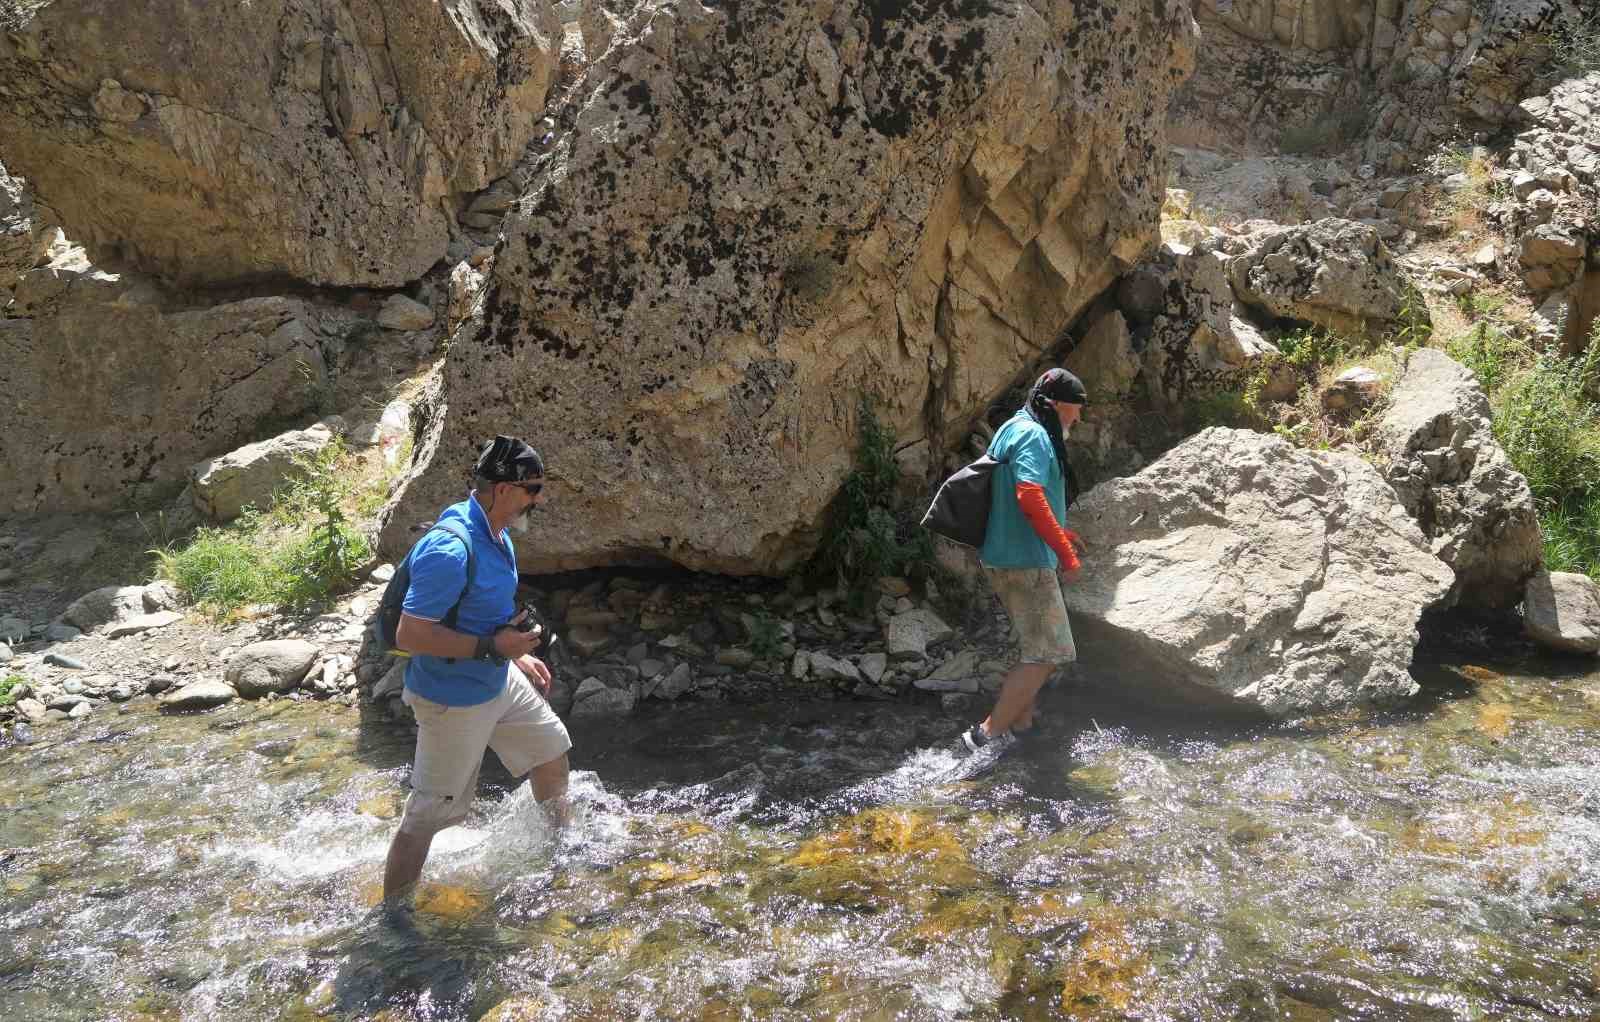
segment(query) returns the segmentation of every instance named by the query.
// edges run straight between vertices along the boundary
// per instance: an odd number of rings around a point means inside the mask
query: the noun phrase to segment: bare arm
[[[477,637],[448,628],[441,624],[402,613],[396,632],[396,646],[408,653],[458,659],[472,659],[477,647]],[[529,654],[539,645],[541,638],[539,631],[523,632],[514,628],[503,628],[493,635],[493,648],[496,655],[509,660]]]

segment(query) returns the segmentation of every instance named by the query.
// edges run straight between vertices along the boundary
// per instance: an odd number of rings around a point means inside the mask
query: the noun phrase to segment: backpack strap
[[[445,531],[457,537],[464,544],[466,552],[466,578],[462,591],[455,602],[439,622],[448,628],[454,629],[459,615],[460,605],[473,584],[475,573],[475,557],[469,533],[459,527],[453,522],[440,522],[433,525],[433,529]]]

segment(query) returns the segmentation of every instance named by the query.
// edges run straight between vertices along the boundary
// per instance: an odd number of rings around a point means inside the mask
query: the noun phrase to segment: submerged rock
[[[1363,704],[1394,704],[1418,689],[1408,672],[1421,612],[1443,599],[1454,576],[1435,556],[1376,470],[1351,454],[1302,452],[1278,437],[1213,427],[1187,440],[1136,476],[1103,482],[1073,506],[1073,524],[1092,552],[1078,581],[1064,588],[1083,660],[1156,697],[1283,716]]]

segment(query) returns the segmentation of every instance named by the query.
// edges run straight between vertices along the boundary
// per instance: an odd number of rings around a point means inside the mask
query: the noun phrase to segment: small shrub
[[[267,560],[250,540],[248,530],[201,528],[187,546],[179,550],[157,550],[158,574],[173,583],[188,601],[220,616],[252,603],[265,602],[276,587],[270,578],[271,568]]]
[[[827,532],[812,563],[812,574],[834,581],[858,608],[866,603],[870,586],[880,577],[891,575],[924,575],[933,559],[932,539],[918,524],[917,509],[898,506],[895,491],[898,469],[893,457],[895,436],[879,421],[869,399],[863,398],[860,411],[861,429],[855,460],[856,468],[844,482],[829,511]]]
[[[753,655],[759,660],[773,660],[781,656],[784,637],[781,624],[776,617],[765,611],[753,616],[749,630],[748,647]]]
[[[1246,391],[1222,391],[1188,399],[1185,403],[1183,413],[1187,432],[1196,432],[1212,427],[1222,427],[1259,430],[1266,427],[1255,402],[1250,400]]]
[[[1592,492],[1571,495],[1567,500],[1541,513],[1540,522],[1543,539],[1544,566],[1551,571],[1579,572],[1600,580],[1600,492]]]
[[[27,682],[26,677],[18,673],[12,672],[0,679],[0,706],[8,706],[13,704],[17,701],[15,691]]]
[[[1495,418],[1494,434],[1516,467],[1523,473],[1542,508],[1554,508],[1600,484],[1600,411],[1583,393],[1595,376],[1600,350],[1592,349],[1584,359],[1565,359],[1549,354],[1538,355],[1529,368],[1504,385]]]
[[[1600,8],[1587,13],[1565,18],[1551,35],[1550,41],[1553,64],[1562,77],[1579,77],[1600,70]]]
[[[353,497],[343,444],[336,441],[315,455],[295,459],[296,475],[277,489],[271,510],[264,514],[250,510],[229,527],[200,529],[185,548],[157,550],[158,574],[172,581],[189,601],[220,617],[257,602],[295,611],[320,605],[352,583],[356,571],[372,556],[367,538],[348,521],[343,505]]]
[[[1473,372],[1487,393],[1493,397],[1514,373],[1525,367],[1531,358],[1531,353],[1526,346],[1495,325],[1487,322],[1479,322],[1469,331],[1452,339],[1446,347],[1447,354]]]

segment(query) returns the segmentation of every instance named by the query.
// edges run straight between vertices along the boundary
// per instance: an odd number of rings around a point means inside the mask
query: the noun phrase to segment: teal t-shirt
[[[1056,458],[1047,430],[1022,408],[997,431],[988,449],[989,456],[1003,463],[995,470],[992,481],[990,516],[979,560],[986,565],[999,568],[1057,568],[1058,557],[1039,536],[1023,514],[1016,498],[1016,485],[1020,482],[1036,483],[1042,487],[1055,518],[1064,526],[1068,502],[1064,470]]]

